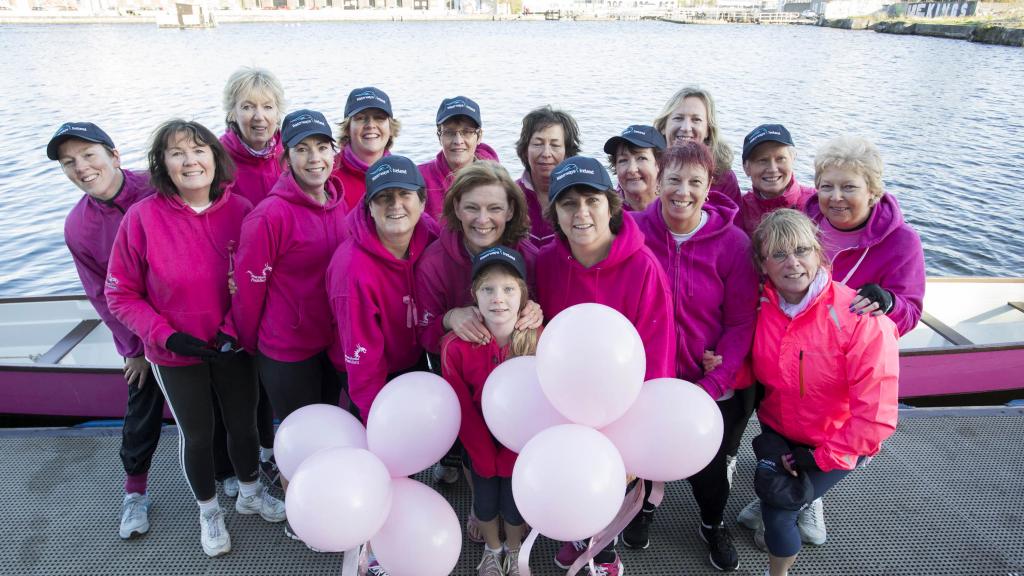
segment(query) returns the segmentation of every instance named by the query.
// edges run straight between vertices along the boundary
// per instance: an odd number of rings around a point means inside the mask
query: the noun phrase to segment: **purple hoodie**
[[[177,355],[164,347],[169,336],[181,331],[213,344],[218,330],[230,335],[236,334],[230,319],[230,296],[228,290],[228,273],[233,251],[239,239],[242,221],[252,208],[248,200],[228,190],[203,212],[197,213],[178,196],[168,197],[155,194],[135,204],[126,214],[114,242],[106,282],[106,294],[111,313],[142,339],[147,360],[163,366],[186,366],[201,363],[198,358]]]
[[[235,277],[238,289],[233,298],[232,315],[241,345],[280,362],[297,362],[307,359],[328,348],[335,337],[326,289],[326,270],[335,250],[347,236],[345,217],[348,211],[341,197],[341,182],[332,175],[326,184],[327,202],[322,206],[299,187],[290,171],[285,171],[267,198],[248,215],[242,225],[240,247],[237,255]]]
[[[281,159],[284,152],[281,142],[280,132],[275,133],[271,142],[274,151],[267,157],[257,157],[252,154],[241,139],[233,130],[229,130],[219,138],[234,162],[236,167],[232,189],[234,193],[248,199],[253,206],[258,205],[268,194],[277,181],[281,173]]]
[[[896,325],[901,336],[913,330],[921,317],[925,290],[925,269],[923,251],[919,236],[910,225],[905,222],[896,198],[890,194],[884,194],[873,209],[866,223],[858,246],[839,251],[832,259],[832,276],[835,281],[846,285],[856,290],[867,283],[875,283],[894,295],[894,306],[887,315]],[[827,245],[837,232],[828,222],[821,210],[816,197],[810,197],[805,206],[805,213],[820,226],[823,242]]]
[[[327,288],[338,338],[329,352],[337,369],[348,372],[349,394],[365,419],[373,401],[386,382],[387,374],[412,367],[423,353],[417,333],[422,325],[422,318],[418,312],[417,291],[413,270],[426,248],[436,237],[436,223],[424,213],[414,230],[406,259],[396,259],[381,243],[372,218],[366,209],[358,207],[348,217],[349,237],[335,252],[327,272]]]
[[[530,233],[530,241],[539,249],[541,249],[556,239],[555,231],[544,217],[540,203],[529,179],[528,173],[524,173],[522,177],[516,182],[524,194],[526,199],[531,226]]]
[[[804,206],[808,199],[816,195],[816,190],[811,187],[805,187],[799,184],[794,174],[790,183],[782,194],[772,199],[765,199],[755,190],[750,190],[741,197],[738,205],[740,210],[737,224],[751,237],[765,215],[777,209],[788,208],[799,209]]]
[[[676,377],[700,384],[716,400],[732,388],[738,372],[750,353],[755,324],[758,295],[758,278],[751,259],[749,239],[733,222],[738,210],[724,195],[712,191],[702,210],[707,214],[707,222],[692,238],[677,246],[663,218],[661,199],[643,212],[633,214],[638,226],[645,236],[647,246],[665,269],[674,300],[674,315],[677,340]],[[704,350],[712,350],[723,358],[722,364],[710,373],[704,374],[702,360]]]
[[[470,292],[472,283],[472,260],[465,246],[462,233],[443,228],[438,239],[427,248],[416,267],[416,278],[423,329],[420,333],[420,342],[427,351],[433,354],[440,354],[441,340],[445,333],[441,319],[450,309],[474,305]],[[533,281],[537,250],[527,238],[512,246],[523,255],[527,268],[530,292],[535,292]]]
[[[653,254],[644,244],[644,237],[630,213],[623,213],[623,227],[613,241],[609,254],[603,261],[589,268],[583,266],[573,258],[568,241],[560,237],[540,250],[536,260],[537,296],[546,318],[552,318],[568,307],[582,303],[599,303],[613,308],[623,314],[636,328],[645,346],[647,365],[645,380],[664,377],[674,377],[673,363],[676,347],[676,335],[671,321],[672,309],[672,297],[662,268]]]
[[[710,188],[710,192],[717,192],[722,194],[738,206],[740,203],[741,193],[737,177],[734,171],[730,169],[723,172],[714,178]]]
[[[100,317],[112,333],[116,349],[125,358],[135,358],[143,355],[143,343],[132,331],[114,317],[109,308],[104,291],[107,269],[114,241],[125,212],[135,203],[153,194],[156,190],[150,185],[148,172],[133,172],[123,168],[124,180],[118,193],[109,201],[101,201],[86,193],[69,213],[65,221],[64,236],[86,295]]]
[[[427,194],[426,210],[437,222],[441,222],[444,198],[447,191],[450,187],[455,176],[441,150],[434,159],[418,166],[420,172],[426,184]],[[475,156],[476,160],[488,160],[498,162],[499,158],[495,150],[487,144],[481,142],[477,145]]]

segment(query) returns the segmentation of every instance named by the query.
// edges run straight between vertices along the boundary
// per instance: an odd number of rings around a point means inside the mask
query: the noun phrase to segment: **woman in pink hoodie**
[[[716,170],[712,178],[711,190],[722,194],[735,204],[739,203],[741,194],[737,178],[732,168],[733,154],[729,146],[720,136],[714,99],[708,91],[696,86],[686,86],[674,94],[665,104],[653,122],[654,127],[664,136],[668,146],[679,145],[686,141],[696,141],[704,143],[712,151],[715,161]]]
[[[758,279],[752,263],[748,237],[733,224],[737,211],[735,206],[709,189],[715,165],[711,152],[703,143],[689,141],[669,148],[662,157],[658,184],[661,191],[660,199],[643,212],[633,214],[649,248],[666,271],[673,296],[677,348],[675,354],[675,377],[699,384],[716,402],[722,414],[727,439],[735,429],[741,434],[754,407],[745,403],[733,388],[750,380],[737,384],[737,377],[749,356],[753,336],[758,292]],[[719,570],[734,570],[738,565],[738,556],[730,534],[723,522],[723,515],[730,489],[727,467],[728,442],[723,441],[714,459],[702,470],[688,479],[700,510],[701,519],[700,534],[708,545],[710,562]],[[623,532],[623,543],[634,548],[646,548],[649,544],[648,531],[654,515],[654,506],[645,502],[645,507]],[[709,370],[708,355],[717,355],[717,365]]]
[[[757,411],[763,433],[753,441],[758,460],[754,487],[761,501],[762,531],[769,555],[769,576],[787,576],[802,545],[796,517],[804,509],[880,450],[881,443],[895,431],[898,417],[897,401],[899,364],[898,333],[893,321],[884,316],[849,314],[845,312],[858,298],[854,290],[832,280],[816,226],[801,212],[784,208],[767,215],[753,235],[753,253],[767,279],[758,316],[752,355],[754,374],[767,392]]]
[[[236,166],[233,193],[246,197],[255,207],[268,195],[281,173],[281,157],[283,153],[279,129],[285,106],[283,87],[275,75],[267,69],[244,67],[234,72],[229,78],[224,90],[223,101],[227,129],[220,139]]]
[[[782,124],[763,124],[750,131],[744,139],[742,154],[742,163],[744,171],[751,181],[752,188],[739,201],[740,212],[737,223],[751,236],[760,222],[768,213],[781,208],[801,209],[815,193],[814,188],[801,185],[795,175],[796,149],[790,133]]]
[[[347,99],[343,120],[339,125],[337,140],[342,149],[335,159],[334,170],[342,182],[346,206],[355,207],[363,204],[363,196],[366,189],[366,176],[368,167],[389,154],[401,129],[401,123],[393,115],[390,99],[386,93],[375,87],[365,87],[352,90]]]
[[[622,131],[620,135],[609,138],[604,145],[604,151],[608,154],[609,164],[618,181],[618,191],[624,202],[624,209],[631,211],[641,212],[658,199],[658,174],[660,159],[666,148],[665,138],[653,126],[639,125],[631,125]]]
[[[338,404],[342,384],[327,355],[327,350],[334,338],[326,289],[326,269],[335,250],[347,236],[345,217],[348,211],[343,199],[340,182],[331,174],[336,150],[328,122],[321,113],[310,110],[298,110],[285,117],[282,133],[287,167],[268,198],[253,210],[243,223],[236,266],[237,290],[233,299],[232,315],[241,345],[256,354],[256,365],[276,415],[283,419],[300,407],[315,403]]]
[[[604,304],[622,313],[636,328],[645,345],[647,365],[645,380],[675,376],[676,333],[672,321],[672,297],[661,265],[644,243],[644,237],[631,215],[622,210],[622,199],[615,190],[607,172],[598,160],[580,156],[565,159],[551,173],[546,217],[559,238],[542,249],[537,258],[537,296],[543,311],[551,318],[572,305],[589,302]],[[613,543],[595,557],[598,574],[617,576],[623,571]],[[568,542],[556,554],[555,563],[567,569],[586,548],[586,543]]]
[[[457,96],[443,100],[439,107],[436,118],[437,134],[441,149],[433,160],[419,165],[419,169],[426,183],[427,193],[427,211],[435,220],[439,220],[444,206],[445,195],[459,171],[477,160],[490,160],[498,163],[498,155],[490,146],[482,142],[483,136],[482,120],[479,107],[475,101],[463,96]]]
[[[142,339],[147,360],[178,424],[182,468],[200,508],[201,543],[206,554],[216,556],[230,552],[231,542],[216,495],[213,456],[213,403],[219,404],[228,434],[228,448],[239,482],[239,495],[234,507],[240,514],[258,514],[271,523],[285,520],[284,503],[271,496],[259,479],[256,421],[257,383],[249,354],[236,347],[227,278],[243,220],[252,208],[247,200],[225,189],[233,168],[227,153],[210,131],[198,123],[174,119],[161,125],[154,134],[149,160],[150,174],[158,193],[133,205],[124,218],[113,247],[106,283],[106,293],[112,314]]]

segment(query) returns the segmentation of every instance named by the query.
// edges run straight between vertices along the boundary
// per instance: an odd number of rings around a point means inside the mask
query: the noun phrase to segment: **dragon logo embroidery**
[[[250,277],[251,283],[265,283],[269,274],[272,270],[272,268],[269,264],[265,264],[261,273],[258,275],[248,270],[247,271]]]
[[[345,356],[346,363],[358,365],[360,361],[360,356],[368,351],[367,349],[360,344],[357,344],[353,353],[351,356],[347,354]]]

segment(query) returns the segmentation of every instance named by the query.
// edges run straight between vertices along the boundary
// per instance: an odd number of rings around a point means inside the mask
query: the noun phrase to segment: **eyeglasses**
[[[805,246],[798,246],[791,252],[783,251],[781,250],[773,252],[768,256],[777,263],[782,263],[789,259],[790,254],[794,256],[799,260],[804,260],[815,250],[811,247]]]
[[[446,129],[442,130],[438,130],[437,134],[443,139],[450,141],[454,140],[457,136],[461,136],[463,140],[468,140],[479,135],[479,129],[469,129],[451,130]]]

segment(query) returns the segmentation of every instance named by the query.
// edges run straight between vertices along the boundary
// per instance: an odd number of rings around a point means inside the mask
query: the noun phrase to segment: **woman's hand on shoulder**
[[[483,322],[482,316],[476,306],[450,309],[443,318],[443,324],[445,328],[453,332],[463,341],[480,344],[485,344],[490,341],[491,335]]]
[[[873,316],[879,316],[887,313],[893,308],[894,298],[892,294],[877,284],[870,283],[863,286],[857,291],[857,295],[851,303],[849,312],[861,315],[868,313]]]
[[[532,300],[529,300],[520,315],[516,323],[515,329],[518,331],[541,328],[544,320],[543,312],[539,304]]]

